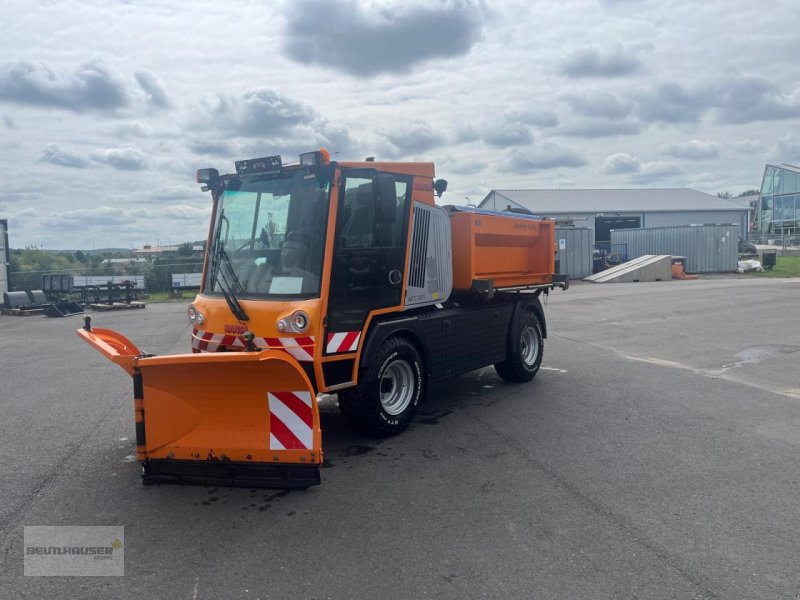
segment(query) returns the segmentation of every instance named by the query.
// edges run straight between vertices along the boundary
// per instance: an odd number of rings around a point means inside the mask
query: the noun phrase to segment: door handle
[[[402,281],[402,274],[398,269],[394,269],[388,272],[388,278],[390,285],[395,286],[399,286]]]

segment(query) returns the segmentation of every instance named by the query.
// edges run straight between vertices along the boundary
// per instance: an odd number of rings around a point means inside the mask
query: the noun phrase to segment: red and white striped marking
[[[273,338],[255,337],[253,343],[258,348],[279,349],[285,351],[300,361],[313,361],[313,348],[315,341],[313,335],[304,337],[282,338]],[[220,345],[230,349],[245,351],[246,343],[243,337],[238,335],[220,334],[194,329],[192,335],[191,345],[193,352],[218,352]]]
[[[326,350],[327,354],[345,352],[353,352],[357,350],[361,334],[360,330],[353,332],[328,333]]]
[[[313,450],[313,411],[311,393],[307,391],[295,391],[291,392],[269,392],[268,397],[270,434],[269,445],[269,450]]]
[[[276,349],[282,349],[300,361],[313,361],[313,354],[314,336],[307,337],[287,338],[259,338],[265,341],[265,347]]]

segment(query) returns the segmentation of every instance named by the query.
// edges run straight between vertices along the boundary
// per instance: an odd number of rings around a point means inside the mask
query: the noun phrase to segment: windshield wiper
[[[238,286],[239,292],[243,289],[233,269],[232,265],[228,256],[224,249],[224,244],[220,243],[220,247],[218,253],[218,259],[221,258],[222,262],[217,261],[217,271],[219,287],[231,311],[239,321],[248,321],[249,317],[241,304],[235,294],[234,288]],[[231,285],[221,266],[223,261],[229,272],[235,285]]]
[[[224,214],[224,208],[220,212],[219,220],[214,238],[219,246],[212,257],[212,272],[215,276],[212,281],[215,279],[233,315],[240,321],[248,321],[249,317],[239,301],[222,268],[222,260],[228,268],[235,283],[239,288],[240,292],[243,289],[233,269],[229,258],[224,249],[224,244],[221,239],[222,224],[225,219]]]
[[[217,258],[217,283],[219,283],[219,288],[234,316],[240,321],[249,321],[250,319],[236,296],[233,288],[238,286],[240,292],[242,289],[242,285],[233,270],[230,259],[227,254],[222,244],[220,244],[219,252]],[[233,286],[222,268],[223,262],[227,268],[234,282]]]

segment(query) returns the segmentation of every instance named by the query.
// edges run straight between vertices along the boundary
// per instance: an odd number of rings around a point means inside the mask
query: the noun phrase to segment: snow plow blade
[[[279,350],[151,356],[144,354],[124,336],[109,330],[84,328],[77,331],[79,336],[133,377],[137,456],[143,467],[143,483],[178,482],[269,488],[306,488],[319,483],[322,458],[319,413],[313,388],[306,374],[294,358]]]

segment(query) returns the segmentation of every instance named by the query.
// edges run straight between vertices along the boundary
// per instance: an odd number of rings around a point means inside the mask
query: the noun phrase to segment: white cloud
[[[596,48],[586,48],[573,51],[562,63],[560,67],[560,72],[568,77],[575,78],[589,77],[610,78],[632,75],[642,68],[642,63],[632,50],[618,46],[603,51]]]
[[[649,184],[684,174],[684,169],[676,163],[668,161],[651,161],[641,164],[637,172],[632,175],[632,180],[637,183],[642,184]]]
[[[414,120],[385,130],[380,132],[392,146],[392,152],[394,156],[412,156],[419,153],[424,152],[441,145],[445,142],[445,137],[434,129],[430,124],[420,120]]]
[[[148,167],[145,153],[138,146],[129,144],[111,148],[98,150],[92,153],[91,157],[94,161],[107,164],[112,167],[119,170],[134,171],[144,170]]]
[[[182,202],[204,200],[206,197],[200,191],[200,186],[191,186],[184,184],[176,184],[154,188],[146,188],[133,192],[127,196],[127,200],[137,203],[147,203],[160,204],[164,205],[173,202],[178,201]]]
[[[525,125],[521,123],[512,121],[505,121],[485,126],[482,135],[482,139],[489,145],[500,147],[504,147],[529,144],[533,142],[533,135],[530,129]]]
[[[685,143],[671,144],[664,147],[664,152],[669,155],[678,158],[701,160],[704,159],[715,159],[720,157],[720,144],[707,140],[700,140],[694,139]]]
[[[49,144],[43,150],[39,161],[61,166],[73,168],[85,168],[90,166],[91,162],[88,157],[81,153],[76,151],[62,148],[56,144]]]
[[[800,139],[795,131],[786,134],[777,139],[775,145],[770,152],[771,158],[774,162],[786,163],[796,165],[800,165]]]
[[[152,73],[144,71],[138,71],[135,75],[136,80],[146,95],[149,103],[156,108],[171,108],[172,102],[166,89],[159,77]]]
[[[92,110],[113,110],[126,106],[129,100],[125,85],[120,74],[100,60],[87,62],[70,71],[54,69],[46,63],[21,60],[15,63],[7,64],[0,68],[0,100],[35,106],[56,107],[81,112]]]
[[[608,175],[625,175],[633,182],[640,185],[651,184],[660,180],[681,175],[685,172],[682,167],[676,163],[667,161],[652,161],[644,162],[637,157],[626,153],[616,153],[607,157],[601,170]]]
[[[316,111],[310,106],[267,87],[260,87],[247,90],[238,95],[219,94],[215,97],[204,100],[193,126],[205,131],[210,127],[227,135],[250,137],[258,137],[278,135],[289,133],[296,127],[312,123],[317,117]]]
[[[726,146],[735,152],[742,153],[748,153],[746,154],[763,152],[764,148],[764,144],[758,140],[741,140],[737,141],[732,141],[727,143]]]
[[[687,84],[675,81],[660,82],[635,95],[638,104],[637,113],[643,120],[667,123],[695,123],[708,114],[713,115],[715,122],[723,124],[744,124],[753,122],[777,120],[800,117],[800,96],[796,93],[786,94],[776,82],[759,76],[737,75],[708,81],[702,80]]]
[[[589,92],[567,94],[561,98],[577,113],[584,116],[602,118],[615,120],[622,119],[630,115],[635,105],[632,101],[622,98],[617,94],[599,90],[593,90]]]
[[[636,157],[626,153],[617,153],[607,157],[603,165],[603,172],[610,174],[621,174],[638,172],[641,166],[641,161]]]
[[[561,167],[574,168],[581,167],[587,164],[586,159],[574,149],[549,142],[544,142],[521,149],[516,149],[509,153],[505,162],[500,165],[500,169],[507,172],[528,173],[539,170],[547,170]]]
[[[642,123],[635,119],[617,120],[613,120],[601,118],[576,118],[578,119],[565,120],[564,124],[555,131],[560,135],[573,137],[594,138],[627,135],[635,135],[641,133],[644,127]]]

